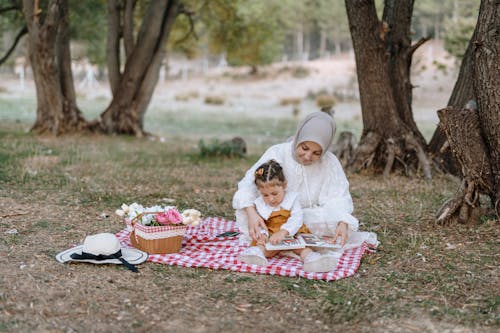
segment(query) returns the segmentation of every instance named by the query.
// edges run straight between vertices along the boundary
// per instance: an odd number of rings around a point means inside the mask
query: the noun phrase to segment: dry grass
[[[336,102],[336,101],[335,97],[327,94],[321,94],[317,96],[316,95],[315,103],[316,101],[316,105],[320,108],[325,107],[330,107],[335,106]]]
[[[245,159],[206,159],[200,157],[189,139],[165,143],[136,140],[120,137],[94,137],[38,138],[18,131],[10,125],[0,125],[0,251],[3,255],[0,259],[0,331],[16,332],[47,331],[143,332],[150,331],[181,332],[319,332],[345,331],[364,332],[495,332],[499,325],[498,221],[485,218],[479,226],[438,227],[433,224],[435,210],[456,190],[456,182],[442,175],[431,181],[394,177],[389,180],[363,175],[349,175],[353,199],[362,229],[377,232],[382,245],[376,253],[364,257],[357,273],[349,278],[333,282],[324,282],[146,263],[140,266],[140,274],[133,274],[118,266],[99,266],[83,264],[60,265],[53,259],[56,253],[83,240],[86,235],[103,231],[116,232],[125,226],[112,212],[123,202],[139,201],[147,206],[172,197],[180,207],[197,207],[206,215],[233,218],[231,199],[238,180],[257,157],[256,152]],[[5,233],[17,228],[18,234]]]
[[[280,99],[280,105],[283,106],[291,105],[296,106],[300,105],[302,100],[301,99],[300,97],[285,97]]]
[[[175,95],[174,99],[177,101],[188,101],[192,99],[196,99],[199,98],[200,94],[196,91],[190,91]]]
[[[212,95],[210,96],[206,96],[204,100],[205,105],[206,104],[217,105],[222,105],[226,102],[225,98],[221,96],[216,96]]]

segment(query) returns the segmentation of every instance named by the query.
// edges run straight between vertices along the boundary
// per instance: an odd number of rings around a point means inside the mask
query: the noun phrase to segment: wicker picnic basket
[[[153,212],[147,212],[149,213],[140,214],[132,220],[126,220],[127,228],[130,233],[129,237],[132,245],[136,248],[151,254],[162,254],[175,253],[179,252],[186,229],[186,225],[174,225],[152,226],[145,226],[137,222],[146,214],[157,214]]]

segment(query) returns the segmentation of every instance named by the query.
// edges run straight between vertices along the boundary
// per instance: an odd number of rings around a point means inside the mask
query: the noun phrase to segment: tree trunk
[[[384,16],[390,22],[378,21],[374,0],[346,0],[346,6],[355,56],[364,128],[360,141],[353,158],[349,164],[348,169],[353,170],[370,169],[387,175],[395,168],[403,170],[408,174],[415,172],[419,164],[426,178],[431,177],[429,164],[424,152],[424,140],[413,120],[411,108],[411,87],[408,68],[411,64],[411,55],[416,47],[412,48],[409,43],[409,29],[413,0],[401,1],[396,5],[397,1],[387,1]],[[404,15],[395,12],[402,10]]]
[[[411,130],[421,146],[426,146],[426,141],[418,129],[413,117],[412,106],[412,92],[413,86],[410,79],[412,56],[417,47],[428,39],[424,39],[412,47],[411,42],[411,22],[414,0],[408,0],[404,1],[386,1],[384,6],[383,21],[389,23],[387,35],[387,49],[389,53],[389,76],[392,83],[393,96],[396,104],[399,117]]]
[[[472,74],[473,70],[473,54],[475,47],[472,42],[476,39],[476,30],[469,42],[468,46],[462,60],[458,77],[448,102],[447,106],[459,111],[465,106],[468,101],[475,100],[472,81],[473,82]],[[441,170],[459,177],[462,177],[461,169],[451,150],[442,126],[438,126],[433,135],[428,146],[428,150],[435,165]]]
[[[319,58],[322,59],[325,57],[326,51],[326,47],[327,35],[324,29],[321,29],[320,33],[320,37],[319,54]]]
[[[125,9],[123,15],[123,36],[124,42],[125,54],[127,58],[131,55],[133,49],[134,41],[133,28],[134,30],[133,19],[133,11],[135,6],[136,0],[126,0]]]
[[[116,60],[108,60],[113,66],[114,75],[119,79],[113,93],[113,99],[110,105],[92,125],[93,129],[111,133],[134,135],[140,137],[146,134],[144,130],[143,119],[158,80],[161,63],[165,55],[165,49],[169,34],[180,9],[178,0],[152,1],[147,9],[134,46],[126,60],[123,73],[117,74]],[[119,44],[116,40],[120,35],[121,27],[117,27],[115,23],[112,27],[114,31],[108,34],[108,55],[115,59],[119,52]],[[109,10],[110,20],[117,21],[120,15],[116,2],[113,6],[110,1]]]
[[[42,10],[37,7],[38,1],[23,0],[23,13],[27,22],[29,55],[30,61],[33,71],[37,97],[37,119],[31,130],[37,133],[50,133],[56,135],[78,131],[86,128],[87,124],[77,106],[71,69],[71,62],[68,30],[68,5],[66,0],[50,0],[46,9]],[[43,13],[44,17],[40,17]]]
[[[463,223],[476,223],[485,210],[480,207],[479,194],[485,194],[489,196],[498,218],[499,214],[500,158],[500,130],[498,124],[500,124],[500,81],[498,67],[500,60],[499,32],[500,22],[497,4],[495,0],[482,0],[476,28],[470,44],[474,46],[472,52],[472,65],[474,93],[477,97],[477,109],[475,103],[468,103],[469,108],[458,112],[450,108],[439,111],[441,126],[446,135],[449,145],[460,165],[464,176],[462,188],[455,197],[446,202],[438,212],[437,219],[438,223],[448,223],[456,221]]]
[[[120,61],[120,40],[121,32],[120,17],[121,5],[119,0],[108,0],[108,22],[107,39],[106,56],[109,82],[111,90],[113,96],[115,96],[118,90],[119,84],[121,80]]]
[[[480,14],[478,20],[478,32],[479,38],[475,40],[476,50],[474,56],[474,92],[477,99],[481,129],[487,147],[492,168],[494,183],[492,191],[487,193],[490,197],[496,208],[497,214],[499,217],[500,185],[500,70],[500,13],[498,1],[492,0],[482,0],[481,5]]]

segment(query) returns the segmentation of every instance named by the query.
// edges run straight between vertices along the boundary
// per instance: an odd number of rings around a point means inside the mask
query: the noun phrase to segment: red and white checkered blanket
[[[197,227],[187,227],[180,252],[173,254],[152,254],[147,258],[150,262],[189,267],[204,267],[212,269],[225,269],[240,272],[246,272],[294,277],[301,277],[310,279],[331,281],[351,276],[355,273],[365,252],[371,252],[368,244],[364,243],[360,246],[352,249],[345,250],[339,261],[335,270],[325,273],[309,273],[302,270],[302,264],[300,260],[286,256],[276,256],[269,259],[269,265],[265,267],[245,264],[237,260],[238,255],[247,247],[239,244],[238,237],[215,237],[227,231],[237,231],[236,222],[214,217],[208,217]],[[116,234],[124,246],[131,247],[129,239],[129,232],[125,229]]]

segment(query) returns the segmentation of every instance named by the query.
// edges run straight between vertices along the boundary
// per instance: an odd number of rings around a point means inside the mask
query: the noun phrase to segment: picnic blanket
[[[203,267],[213,269],[224,269],[233,271],[294,277],[301,277],[309,279],[330,281],[352,276],[359,267],[362,256],[368,252],[373,252],[372,248],[377,245],[364,243],[360,246],[346,250],[341,254],[337,266],[333,271],[324,273],[309,273],[302,270],[302,262],[298,259],[292,257],[279,255],[269,259],[269,265],[265,267],[245,264],[237,260],[238,255],[248,246],[239,244],[238,236],[228,237],[216,237],[225,232],[238,230],[236,222],[216,217],[209,217],[204,219],[200,225],[195,227],[187,227],[180,252],[172,254],[150,254],[147,260],[156,263],[184,266],[185,267]],[[125,229],[116,234],[123,246],[132,247],[129,240],[129,232]]]

